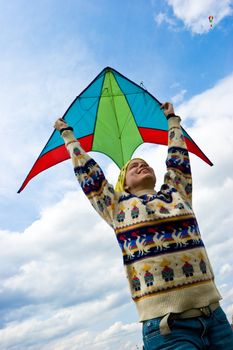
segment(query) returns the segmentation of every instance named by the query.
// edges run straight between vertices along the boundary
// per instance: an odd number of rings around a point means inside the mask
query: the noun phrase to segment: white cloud
[[[120,349],[129,350],[133,350],[141,348],[141,344],[142,342],[139,336],[141,332],[141,327],[138,323],[124,324],[121,322],[116,322],[108,328],[99,333],[95,332],[91,330],[78,332],[74,332],[66,336],[61,339],[52,341],[44,347],[39,349],[46,350],[54,350],[52,349],[61,350],[80,350],[84,349],[91,350],[103,350],[101,349],[110,350],[116,350]]]
[[[105,349],[109,349],[116,348],[118,345],[118,348],[125,349],[131,349],[136,347],[137,343],[137,336],[139,333],[141,329],[141,325],[137,323],[126,324],[122,324],[122,322],[116,322],[108,328],[108,329],[97,335],[93,343],[94,348],[96,344],[100,345],[99,349],[103,348],[104,344],[108,343],[108,347]],[[128,340],[126,346],[126,337],[125,338],[126,335]]]
[[[223,265],[220,270],[220,274],[226,274],[231,273],[233,268],[232,267],[229,263],[227,263]]]
[[[46,209],[41,213],[41,217],[22,233],[0,231],[0,242],[2,253],[0,257],[0,299],[4,306],[1,319],[2,325],[0,332],[0,344],[1,348],[13,349],[19,347],[26,349],[53,349],[53,342],[61,344],[66,341],[71,342],[72,338],[77,339],[81,337],[84,342],[89,326],[94,331],[95,323],[101,321],[105,325],[125,307],[132,307],[121,261],[121,254],[112,229],[107,226],[91,208],[89,203],[81,191],[67,193],[63,199],[54,206]],[[59,345],[56,349],[66,349],[70,347]],[[100,349],[98,341],[95,349]],[[92,348],[90,343],[88,348]]]
[[[207,1],[197,0],[194,1],[190,0],[167,0],[167,3],[172,7],[174,16],[179,20],[183,22],[185,27],[193,33],[196,34],[202,34],[208,32],[211,28],[209,20],[209,15],[214,17],[212,24],[213,24],[213,28],[219,24],[225,17],[232,15],[232,0],[205,0]],[[175,26],[176,20],[168,14],[164,13],[159,13],[155,18],[158,25],[164,22],[169,24],[171,28]]]
[[[192,122],[192,127],[186,129],[190,131],[191,135],[197,142],[201,149],[203,149],[215,165],[212,169],[207,168],[209,172],[201,165],[199,171],[203,181],[204,181],[206,177],[205,186],[212,188],[213,184],[218,184],[218,186],[223,185],[232,174],[232,166],[230,160],[233,140],[229,131],[233,125],[231,102],[233,91],[233,73],[217,83],[214,87],[200,94],[195,96],[188,101],[184,103],[177,108],[177,113],[182,116],[183,120],[188,124]],[[211,177],[206,178],[211,173]]]
[[[188,90],[182,89],[178,94],[174,95],[171,99],[172,103],[177,104],[177,103],[181,103],[182,102],[187,91]]]
[[[160,12],[160,13],[154,16],[155,21],[158,26],[159,26],[164,23],[167,24],[169,29],[175,30],[177,27],[177,22],[174,18],[170,16],[166,13],[164,12]]]
[[[113,294],[108,296],[103,300],[97,300],[57,310],[55,310],[52,314],[50,309],[46,314],[41,313],[18,323],[10,322],[6,328],[0,330],[0,342],[1,348],[13,349],[18,347],[19,348],[30,349],[32,345],[34,349],[51,349],[51,343],[54,347],[54,339],[58,339],[59,337],[59,342],[55,340],[55,342],[60,345],[55,349],[62,349],[63,337],[64,337],[66,343],[66,335],[75,332],[75,339],[85,341],[88,349],[92,348],[92,343],[89,336],[86,340],[86,335],[93,332],[85,331],[83,330],[93,325],[98,319],[100,313],[106,318],[106,314],[111,311],[119,296]],[[96,338],[96,345],[108,341],[108,337],[103,335]],[[132,332],[132,326],[124,326],[126,333]],[[81,344],[72,343],[76,346],[75,349],[82,349]],[[139,327],[133,329],[138,332]],[[100,349],[97,345],[96,349]],[[72,335],[69,341],[72,340]],[[68,347],[63,348],[68,350]]]

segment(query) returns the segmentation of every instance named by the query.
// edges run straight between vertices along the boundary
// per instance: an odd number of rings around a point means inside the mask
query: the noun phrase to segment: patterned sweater
[[[168,156],[166,161],[167,169],[164,179],[164,183],[158,192],[153,194],[145,194],[137,196],[126,192],[115,192],[113,186],[109,184],[97,163],[84,151],[76,140],[72,131],[68,130],[63,131],[62,135],[73,163],[75,174],[85,194],[95,209],[108,224],[114,229],[118,243],[122,252],[124,265],[132,297],[137,306],[140,321],[162,316],[171,312],[179,313],[192,308],[200,308],[219,301],[221,297],[215,285],[213,272],[203,243],[192,207],[192,183],[189,157],[185,142],[180,125],[180,118],[173,117],[168,120],[169,126]]]

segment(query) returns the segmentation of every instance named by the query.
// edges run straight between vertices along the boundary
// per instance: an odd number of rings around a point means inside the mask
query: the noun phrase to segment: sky
[[[233,44],[233,0],[163,0],[120,0],[116,1],[42,0],[35,2],[20,0],[0,1],[0,43],[1,47],[0,64],[0,111],[1,117],[0,138],[1,160],[0,183],[0,349],[5,350],[120,350],[134,350],[142,347],[141,329],[135,307],[131,300],[123,268],[121,253],[112,230],[96,213],[82,192],[74,176],[70,159],[40,174],[29,183],[21,194],[16,193],[52,132],[54,121],[64,113],[72,102],[103,68],[110,66],[138,84],[142,82],[145,87],[162,102],[172,101],[176,114],[181,116],[183,126],[215,165],[211,167],[191,153],[191,158],[194,186],[193,205],[207,250],[215,273],[216,283],[223,298],[221,304],[230,321],[233,314],[232,201],[233,185],[232,148]],[[167,147],[145,144],[136,149],[134,156],[141,156],[153,166],[158,179],[157,189],[162,185],[164,172]],[[108,181],[115,184],[119,170],[107,156],[92,152],[90,153],[103,169]],[[211,27],[208,19],[210,15],[214,17]]]

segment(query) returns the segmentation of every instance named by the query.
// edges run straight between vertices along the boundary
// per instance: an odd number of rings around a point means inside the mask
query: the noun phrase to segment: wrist
[[[170,114],[166,115],[166,119],[168,120],[173,117],[179,117],[175,115],[174,112],[172,113],[168,113]]]
[[[61,136],[64,131],[69,131],[67,130],[73,131],[73,128],[71,126],[67,126],[69,127],[61,128],[59,131]]]
[[[179,119],[180,122],[181,120],[180,116],[173,114],[175,113],[171,113],[166,116],[167,120],[172,119],[170,118],[174,118],[174,117]]]

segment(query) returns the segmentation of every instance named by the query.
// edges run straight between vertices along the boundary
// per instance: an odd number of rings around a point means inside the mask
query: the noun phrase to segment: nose
[[[143,163],[141,163],[138,168],[139,172],[144,169],[150,168],[149,167],[147,164]]]

